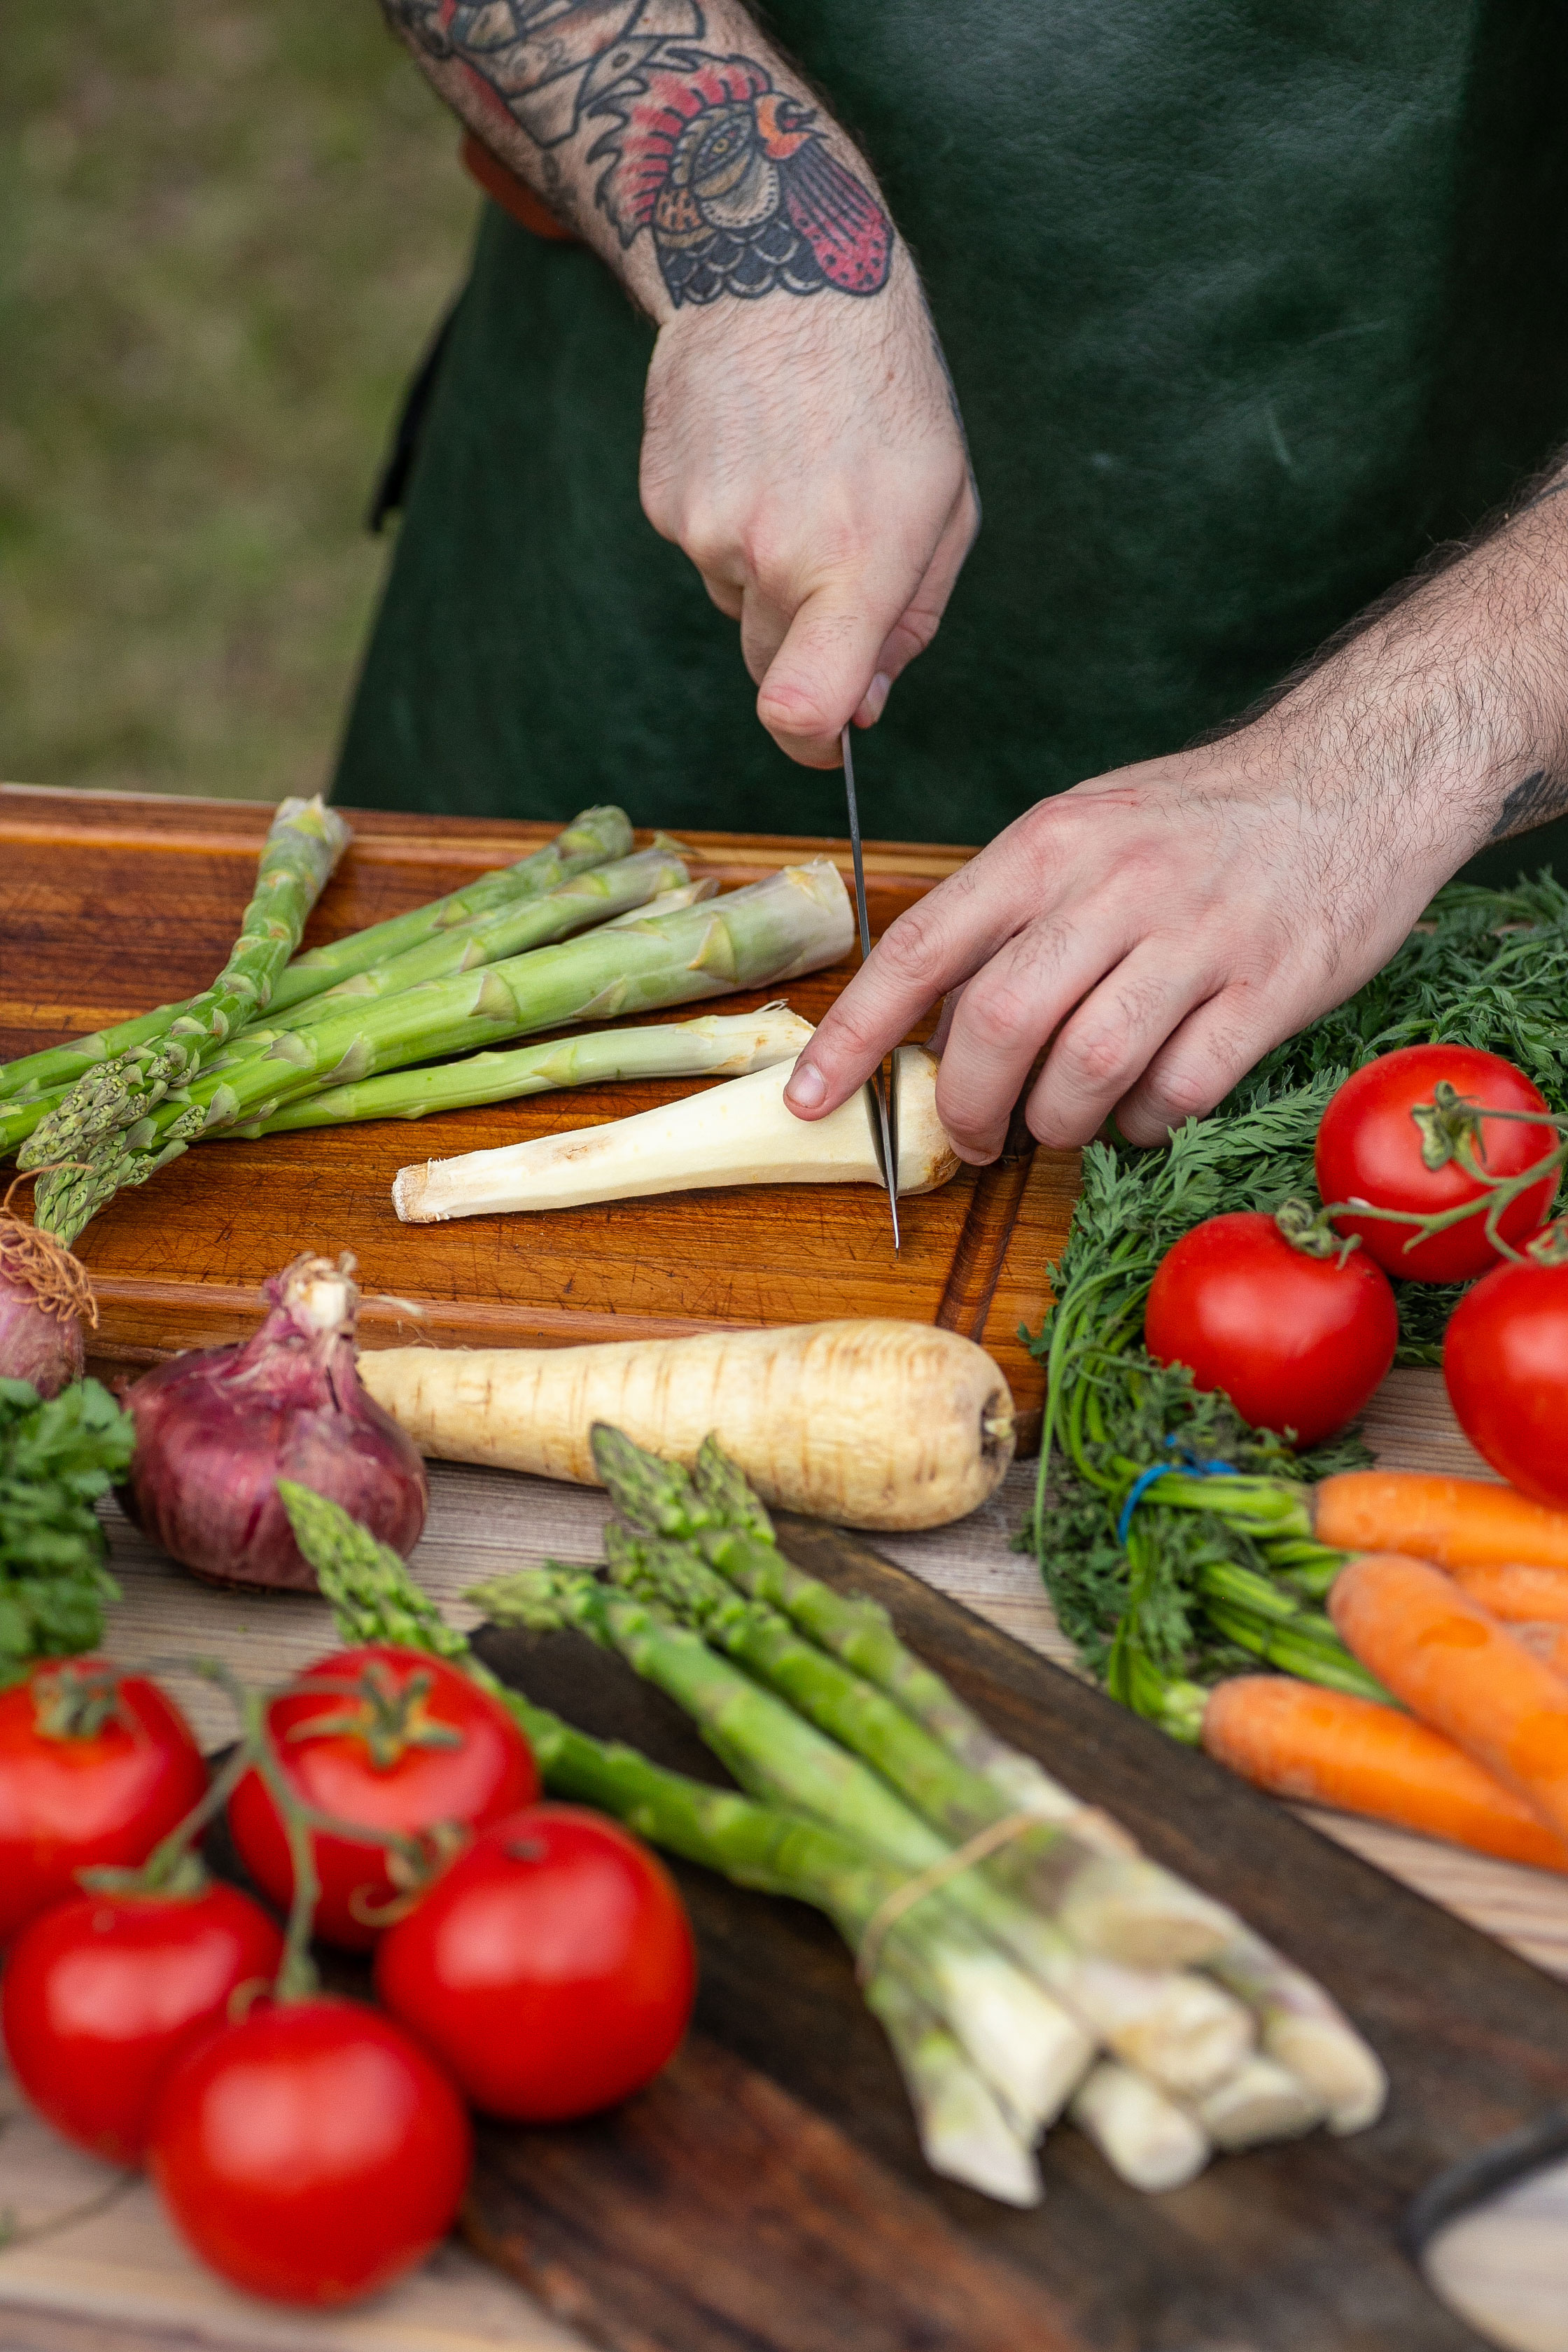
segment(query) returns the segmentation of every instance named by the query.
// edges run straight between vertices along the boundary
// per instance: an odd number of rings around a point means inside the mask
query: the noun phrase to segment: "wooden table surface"
[[[465,2352],[507,2345],[518,2352],[582,2352],[581,2341],[459,2244],[450,2244],[414,2279],[350,2315],[316,2320],[274,2311],[229,2292],[184,2254],[143,2182],[79,2156],[26,2112],[8,2085],[0,2092],[0,2352],[146,2352],[146,2347],[216,2346],[244,2352]],[[1552,2168],[1448,2229],[1427,2260],[1433,2281],[1480,2329],[1523,2352],[1568,2352],[1568,2165]],[[126,1597],[112,1615],[108,1647],[125,1664],[195,1651],[223,1654],[254,1681],[291,1670],[331,1644],[329,1612],[313,1598],[234,1596],[198,1585],[164,1559],[110,1508],[112,1560]],[[505,1563],[547,1556],[592,1559],[608,1504],[599,1493],[496,1473],[433,1465],[430,1528],[414,1559],[416,1571],[458,1622],[474,1622],[458,1595]],[[1568,1977],[1568,1882],[1369,1824],[1315,1811],[1321,1829],[1554,1972]],[[1018,1465],[992,1505],[952,1528],[878,1542],[890,1557],[1060,1663],[1072,1663],[1029,1561],[1008,1549],[1030,1486],[1031,1465]],[[1476,1473],[1481,1467],[1453,1423],[1436,1373],[1395,1372],[1368,1415],[1368,1436],[1386,1463]],[[224,1701],[206,1685],[170,1678],[212,1747],[232,1736]]]

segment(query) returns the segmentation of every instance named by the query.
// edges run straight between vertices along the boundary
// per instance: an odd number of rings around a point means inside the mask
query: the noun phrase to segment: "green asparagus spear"
[[[657,1843],[748,1886],[805,1901],[829,1916],[853,1950],[904,1877],[819,1821],[658,1768],[633,1748],[594,1739],[497,1683],[419,1591],[402,1559],[331,1502],[287,1480],[278,1487],[294,1531],[348,1642],[390,1641],[461,1660],[472,1675],[504,1698],[530,1741],[546,1784],[553,1794],[599,1806]],[[876,1978],[893,1977],[950,2029],[982,2073],[1026,2118],[1027,2133],[1066,2096],[1082,2066],[1082,2037],[939,1901],[914,1906],[894,1922],[882,1940]]]
[[[354,1007],[300,1033],[251,1031],[231,1065],[220,1057],[189,1087],[187,1102],[160,1106],[85,1173],[62,1168],[41,1187],[36,1222],[68,1244],[121,1186],[142,1183],[199,1136],[249,1119],[262,1119],[324,1083],[337,1085],[571,1023],[643,1011],[780,982],[832,962],[847,950],[854,924],[842,878],[829,861],[820,859],[682,912],[597,932]]]
[[[630,854],[633,830],[623,810],[607,804],[582,811],[554,841],[511,866],[489,870],[452,893],[296,957],[274,991],[271,1009],[279,1013],[441,933],[507,902],[546,895],[576,875]]]
[[[278,1014],[321,993],[343,979],[415,946],[422,940],[511,898],[539,896],[575,875],[630,851],[632,836],[630,824],[617,808],[586,810],[553,842],[510,867],[491,871],[462,889],[294,959],[274,983],[268,1010]],[[163,1036],[172,1022],[185,1012],[189,1001],[183,999],[103,1031],[24,1056],[0,1068],[0,1097],[5,1102],[47,1100],[93,1068]],[[0,1153],[26,1139],[26,1130],[9,1133],[0,1125]]]
[[[217,1131],[217,1136],[254,1137],[338,1124],[394,1118],[412,1120],[440,1112],[521,1098],[541,1092],[626,1079],[740,1075],[795,1056],[811,1033],[811,1024],[776,1005],[753,1015],[703,1015],[694,1021],[590,1033],[506,1052],[476,1055],[459,1062],[395,1073],[306,1096],[267,1119]],[[0,1106],[0,1134],[4,1134],[4,1108]]]
[[[298,945],[309,915],[350,838],[349,826],[317,796],[310,801],[286,800],[273,817],[260,856],[256,885],[230,958],[212,987],[174,1013],[163,1032],[88,1073],[30,1137],[20,1157],[29,1168],[89,1152],[98,1139],[132,1127],[211,1051],[268,1003],[275,985]]]
[[[340,982],[269,1022],[269,1026],[290,1031],[309,1027],[363,1003],[435,980],[515,956],[639,908],[666,891],[680,888],[689,875],[678,844],[662,837],[651,849],[598,866],[565,879],[546,894],[510,898],[460,923],[447,926],[425,940]]]

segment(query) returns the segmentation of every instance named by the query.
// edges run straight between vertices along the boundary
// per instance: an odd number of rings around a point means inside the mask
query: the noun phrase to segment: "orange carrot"
[[[1568,1572],[1562,1569],[1519,1563],[1458,1563],[1448,1570],[1453,1580],[1473,1600],[1496,1617],[1507,1622],[1546,1622],[1568,1624]]]
[[[1339,1575],[1329,1596],[1328,1610],[1339,1633],[1358,1658],[1421,1720],[1457,1742],[1475,1761],[1515,1790],[1560,1834],[1568,1834],[1568,1683],[1511,1637],[1507,1629],[1439,1570],[1423,1561],[1394,1554],[1373,1552],[1352,1559]]]
[[[1568,1678],[1568,1625],[1561,1622],[1525,1622],[1510,1624],[1509,1629],[1513,1638],[1533,1655],[1541,1659],[1561,1676]]]
[[[1568,1514],[1528,1501],[1510,1486],[1490,1480],[1408,1473],[1369,1471],[1342,1474],[1326,1478],[1313,1489],[1314,1531],[1320,1542],[1352,1552],[1400,1552],[1447,1566],[1528,1561],[1568,1569]]]
[[[1222,1682],[1209,1694],[1202,1740],[1206,1750],[1236,1772],[1277,1796],[1361,1814],[1512,1861],[1568,1873],[1568,1848],[1522,1801],[1474,1762],[1455,1743],[1396,1709],[1279,1675],[1259,1675]]]

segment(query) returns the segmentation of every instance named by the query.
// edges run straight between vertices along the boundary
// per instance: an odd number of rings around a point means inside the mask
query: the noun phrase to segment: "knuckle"
[[[1005,977],[984,975],[964,991],[963,1017],[977,1045],[1003,1056],[1010,1056],[1024,1049],[1033,1050],[1037,1023],[1037,1009],[1029,992]]]
[[[1085,1091],[1097,1095],[1121,1092],[1137,1074],[1138,1059],[1122,1031],[1099,1027],[1064,1039],[1058,1048],[1063,1073]]]

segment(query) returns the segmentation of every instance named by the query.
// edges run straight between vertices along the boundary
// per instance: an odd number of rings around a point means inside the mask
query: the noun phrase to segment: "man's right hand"
[[[951,387],[911,263],[899,246],[888,287],[871,302],[836,293],[677,310],[661,328],[648,375],[641,472],[642,502],[654,527],[689,555],[718,608],[740,624],[742,656],[759,688],[758,718],[785,752],[808,767],[837,767],[842,726],[874,724],[900,672],[931,642],[980,518]]]

